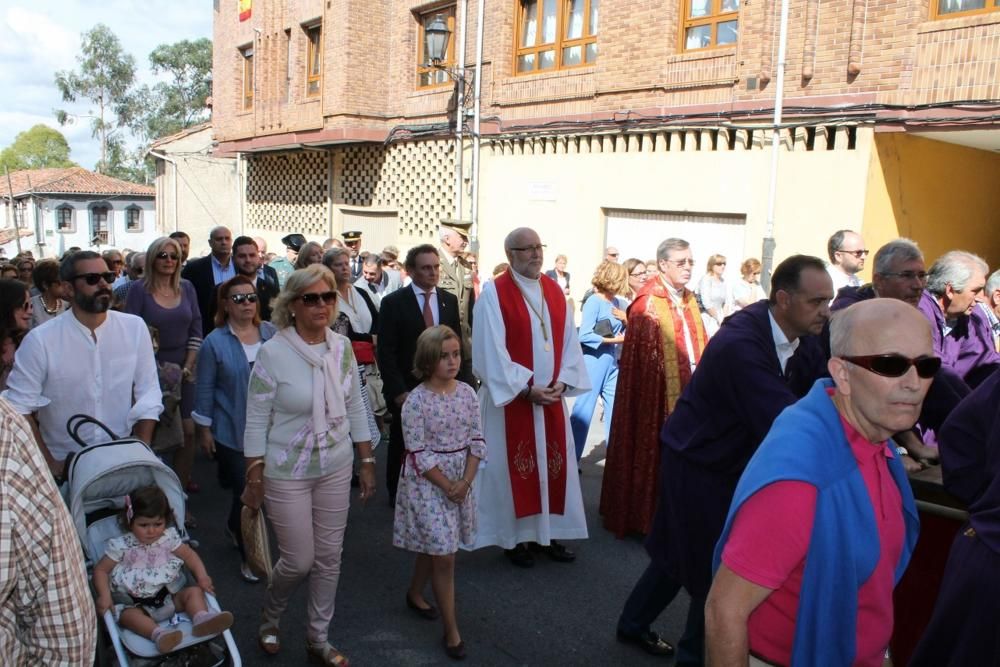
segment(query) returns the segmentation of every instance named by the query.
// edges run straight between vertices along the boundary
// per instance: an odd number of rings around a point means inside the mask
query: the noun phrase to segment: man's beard
[[[236,266],[238,274],[255,280],[257,277],[259,269],[259,266],[255,266],[249,271],[245,271],[241,266],[237,264]]]
[[[110,309],[112,298],[112,291],[109,289],[101,289],[89,296],[77,291],[74,296],[74,303],[82,310],[89,313],[96,314],[104,313]]]

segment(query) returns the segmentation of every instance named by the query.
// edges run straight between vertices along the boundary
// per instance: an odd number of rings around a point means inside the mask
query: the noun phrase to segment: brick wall
[[[453,101],[451,86],[423,90],[416,87],[419,30],[416,16],[443,4],[394,0],[256,0],[251,21],[238,22],[238,0],[219,0],[215,18],[214,125],[217,139],[224,142],[281,134],[341,130],[348,141],[356,130],[381,137],[397,124],[441,122]],[[767,107],[774,97],[779,0],[743,0],[739,15],[741,40],[732,47],[682,53],[679,36],[681,0],[602,0],[597,63],[591,67],[514,77],[515,0],[492,0],[486,4],[483,83],[483,114],[513,124],[531,119],[586,118],[630,110],[665,114],[682,106],[702,106],[722,110],[733,104]],[[879,102],[907,104],[1000,96],[1000,12],[929,21],[929,0],[791,0],[785,94],[790,103]],[[320,98],[304,97],[306,39],[301,25],[319,19],[323,24],[323,84]],[[238,46],[255,44],[258,85],[252,112],[241,111],[242,71]],[[469,0],[466,63],[474,63],[477,1]],[[286,90],[287,34],[291,34],[291,91]]]

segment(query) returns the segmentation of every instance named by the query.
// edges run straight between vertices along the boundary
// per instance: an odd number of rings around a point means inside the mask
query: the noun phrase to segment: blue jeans
[[[570,419],[571,428],[575,444],[577,460],[581,458],[596,407],[598,397],[603,397],[605,405],[604,418],[605,442],[609,442],[611,425],[618,373],[618,364],[614,354],[609,353],[595,354],[585,350],[584,358],[592,388],[589,393],[576,397]]]

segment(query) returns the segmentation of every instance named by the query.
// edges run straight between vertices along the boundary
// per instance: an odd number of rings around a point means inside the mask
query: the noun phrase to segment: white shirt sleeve
[[[47,374],[48,360],[43,346],[35,331],[30,331],[16,350],[14,364],[7,381],[7,388],[2,395],[20,414],[29,415],[50,404],[50,399],[42,395],[42,386]]]

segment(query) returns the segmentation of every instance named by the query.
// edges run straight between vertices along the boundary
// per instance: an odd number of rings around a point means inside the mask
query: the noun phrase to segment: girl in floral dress
[[[461,364],[460,339],[447,325],[427,328],[418,338],[414,360],[414,374],[425,381],[409,393],[402,409],[402,425],[406,454],[396,502],[393,545],[417,553],[413,576],[406,597],[407,606],[421,617],[432,620],[438,617],[438,611],[424,599],[424,590],[429,580],[444,624],[444,651],[453,659],[462,659],[466,652],[457,625],[454,595],[454,570],[455,554],[460,545],[473,545],[476,531],[476,509],[471,487],[480,463],[486,455],[476,394],[470,386],[455,379]]]
[[[113,608],[118,622],[124,627],[153,641],[161,653],[170,653],[183,639],[183,633],[174,627],[162,627],[157,624],[179,612],[185,612],[192,620],[192,634],[197,637],[216,635],[232,626],[233,616],[229,611],[216,612],[208,611],[204,591],[213,592],[213,584],[200,557],[187,545],[183,543],[173,523],[173,515],[165,493],[154,485],[138,489],[126,497],[120,521],[130,532],[108,541],[105,554],[95,567],[93,576],[99,615]],[[186,578],[181,569],[186,564],[196,578],[197,586],[185,586]]]

